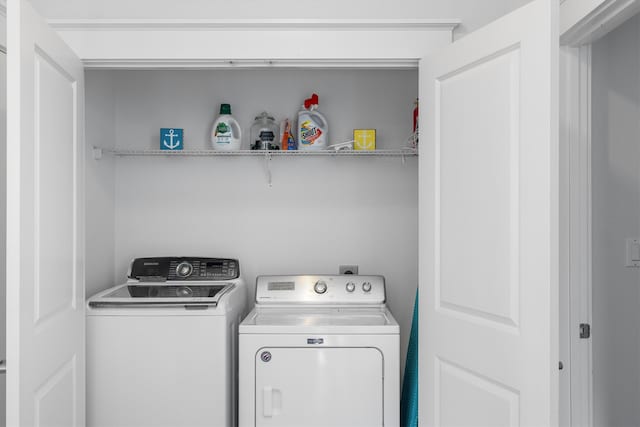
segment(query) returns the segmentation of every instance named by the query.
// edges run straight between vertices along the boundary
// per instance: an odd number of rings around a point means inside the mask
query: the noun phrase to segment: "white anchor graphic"
[[[176,136],[175,133],[174,129],[170,129],[168,133],[163,136],[168,137],[169,137],[169,141],[168,143],[166,139],[163,139],[163,145],[169,149],[173,150],[174,149],[180,145],[180,141],[178,138],[175,143],[173,138],[177,138],[177,134]]]
[[[373,148],[373,138],[368,138],[370,137],[369,132],[364,131],[360,135],[360,144],[362,148],[363,149],[372,150]]]

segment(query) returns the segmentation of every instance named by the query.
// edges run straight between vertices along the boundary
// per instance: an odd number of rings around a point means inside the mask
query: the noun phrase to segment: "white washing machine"
[[[240,370],[239,423],[240,427],[371,427],[382,426],[395,427],[399,425],[400,380],[399,373],[399,326],[385,304],[385,284],[382,276],[307,276],[259,276],[256,285],[256,306],[240,325],[239,366]]]
[[[126,283],[106,290],[89,299],[87,314],[87,425],[105,427],[177,427],[231,427],[237,425],[237,344],[238,324],[245,313],[246,289],[239,275],[239,262],[233,259],[187,257],[138,258],[132,262]]]

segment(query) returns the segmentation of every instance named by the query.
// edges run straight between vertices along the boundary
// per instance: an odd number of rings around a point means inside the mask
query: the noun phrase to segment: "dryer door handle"
[[[263,417],[273,417],[273,388],[270,386],[264,386],[263,389]]]
[[[270,418],[281,414],[282,410],[282,393],[280,389],[274,388],[271,386],[264,386],[262,390],[263,394],[263,416],[266,418]]]

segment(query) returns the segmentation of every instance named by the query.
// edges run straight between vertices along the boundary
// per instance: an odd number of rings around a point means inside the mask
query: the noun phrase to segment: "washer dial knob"
[[[372,288],[372,286],[370,282],[365,282],[362,284],[362,288],[364,292],[370,292]]]
[[[354,282],[348,282],[346,285],[346,291],[349,292],[354,292],[355,288],[356,287]]]
[[[193,295],[193,290],[190,288],[186,286],[182,286],[176,289],[176,296],[179,297],[192,297]]]
[[[176,275],[181,278],[185,278],[191,275],[193,271],[193,267],[192,264],[186,261],[182,261],[184,262],[179,263],[176,268]]]
[[[322,281],[319,281],[315,283],[314,288],[315,292],[319,294],[324,294],[327,290],[327,286],[326,282]]]

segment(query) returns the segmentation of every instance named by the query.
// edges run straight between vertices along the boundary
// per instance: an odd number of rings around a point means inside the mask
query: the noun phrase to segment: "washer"
[[[246,289],[240,277],[238,261],[234,259],[191,257],[136,258],[131,264],[127,282],[99,293],[88,300],[87,321],[87,425],[110,427],[152,426],[156,427],[235,426],[237,418],[237,327],[245,311]]]
[[[256,306],[240,325],[239,367],[240,371],[239,421],[241,427],[301,427],[350,427],[399,426],[399,326],[385,304],[385,282],[383,276],[323,275],[290,276],[259,276],[256,283]]]

